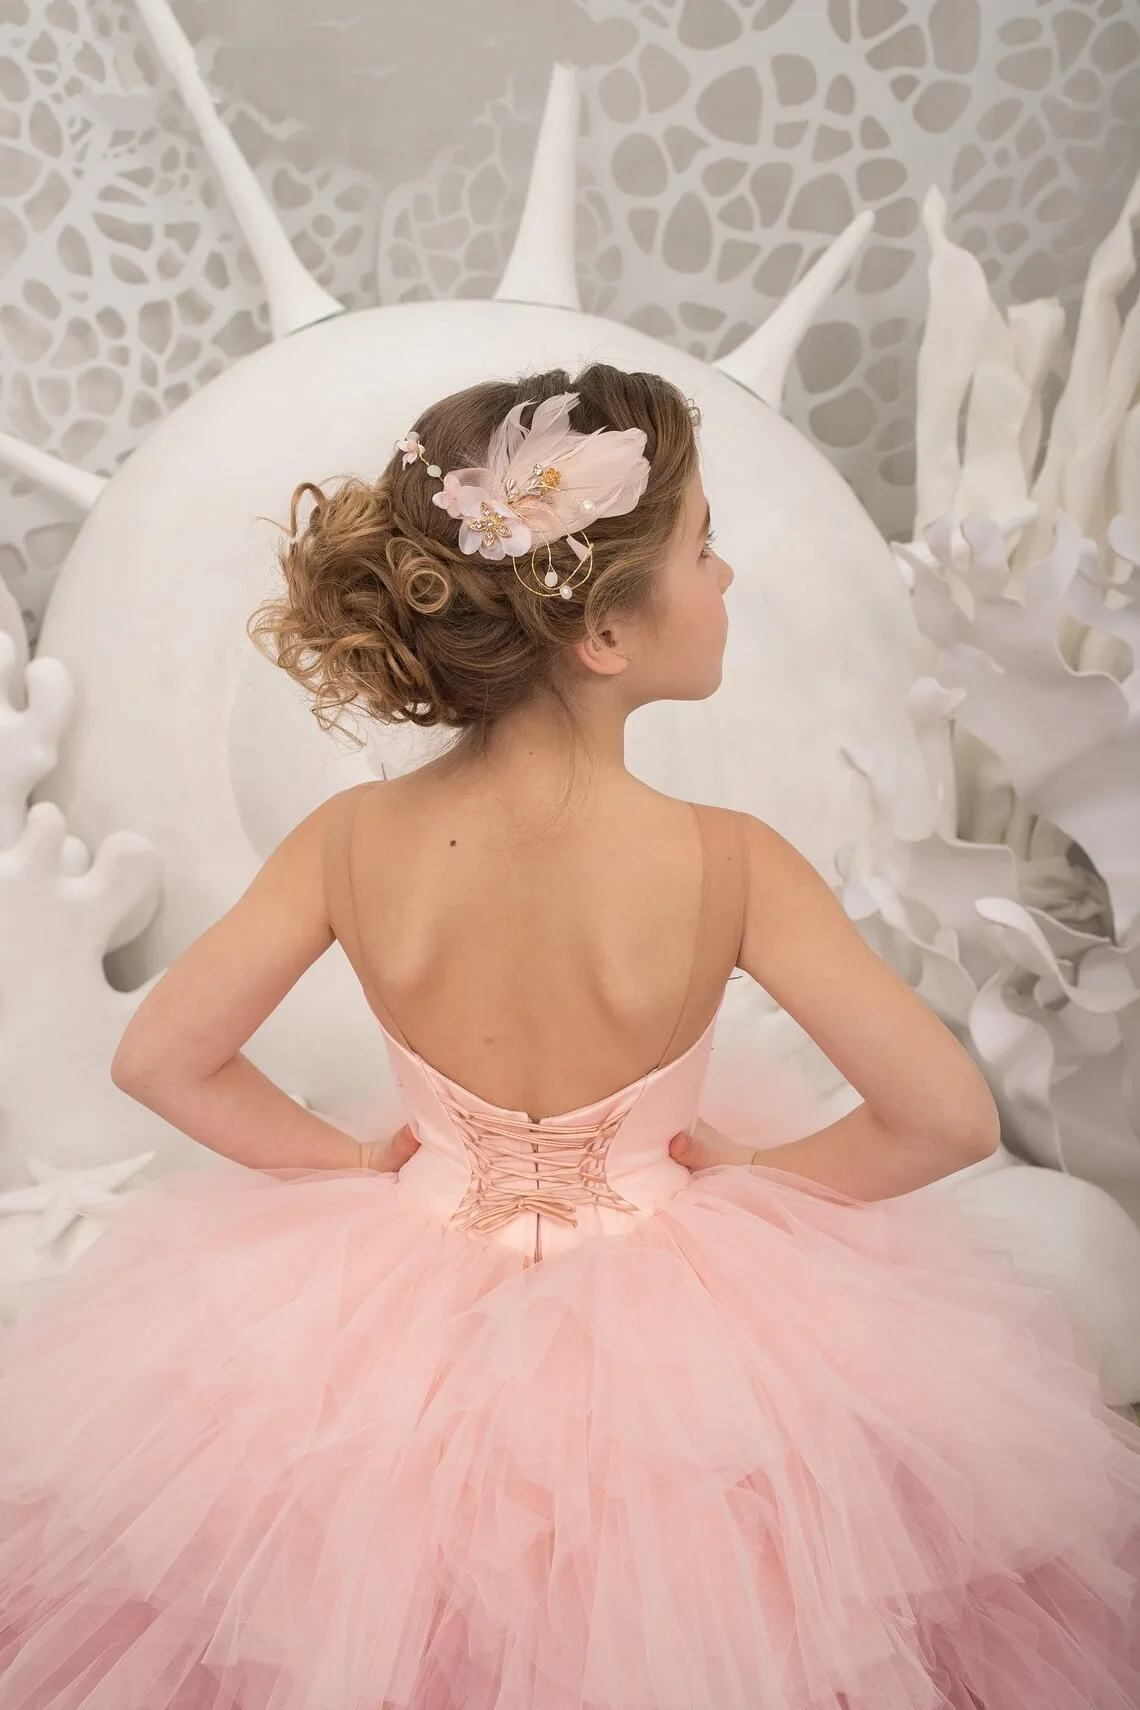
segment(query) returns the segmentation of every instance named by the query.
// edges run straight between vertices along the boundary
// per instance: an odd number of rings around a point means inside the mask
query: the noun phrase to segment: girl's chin
[[[710,696],[720,687],[723,676],[723,659],[719,657],[709,663],[701,675],[701,685],[691,698],[704,699]]]
[[[717,664],[699,677],[689,677],[684,685],[679,685],[657,698],[665,700],[684,701],[700,701],[711,697],[720,686],[723,674],[721,666]]]

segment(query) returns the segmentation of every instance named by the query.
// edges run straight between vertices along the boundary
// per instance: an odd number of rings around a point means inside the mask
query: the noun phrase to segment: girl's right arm
[[[986,1080],[971,1056],[922,998],[866,944],[831,888],[798,850],[766,823],[746,814],[749,865],[747,907],[739,964],[805,1029],[864,1102],[831,1125],[800,1139],[755,1153],[755,1163],[793,1172],[862,1200],[886,1198],[914,1190],[992,1154],[1001,1139],[998,1112]]]

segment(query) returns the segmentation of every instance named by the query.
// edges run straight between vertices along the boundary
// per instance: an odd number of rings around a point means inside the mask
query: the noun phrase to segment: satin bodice
[[[567,1250],[588,1236],[626,1232],[632,1219],[652,1212],[687,1184],[690,1172],[668,1154],[673,1136],[694,1122],[712,1048],[715,1019],[685,1052],[624,1088],[577,1110],[532,1121],[527,1114],[491,1104],[456,1084],[384,1030],[391,1065],[419,1148],[397,1176],[401,1197],[430,1216],[525,1254],[529,1263]]]

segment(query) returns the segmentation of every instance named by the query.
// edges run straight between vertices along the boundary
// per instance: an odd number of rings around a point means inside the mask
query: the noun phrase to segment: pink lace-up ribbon
[[[639,1209],[616,1192],[605,1179],[606,1152],[626,1113],[617,1110],[598,1123],[579,1124],[551,1121],[540,1124],[525,1118],[468,1110],[443,1094],[442,1102],[466,1145],[472,1169],[472,1182],[450,1221],[466,1230],[489,1234],[527,1212],[538,1213],[577,1226],[577,1206],[592,1204],[635,1213]]]

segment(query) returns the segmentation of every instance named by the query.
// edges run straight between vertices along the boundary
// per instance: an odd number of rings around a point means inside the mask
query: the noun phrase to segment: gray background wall
[[[918,204],[932,182],[948,197],[951,235],[981,256],[998,303],[1055,293],[1073,310],[1091,250],[1108,229],[1140,164],[1140,0],[771,0],[339,0],[173,0],[221,110],[313,274],[348,305],[491,293],[512,242],[551,64],[575,63],[584,95],[578,254],[583,305],[709,358],[723,353],[761,321],[859,207],[875,209],[876,229],[852,272],[800,349],[786,412],[829,454],[889,536],[907,535],[911,518],[913,373],[925,304],[925,245]],[[261,285],[181,104],[157,66],[129,0],[0,0],[0,425],[95,472],[110,473],[164,413],[269,335]],[[19,596],[33,637],[50,584],[78,524],[64,502],[0,473],[0,571]]]

